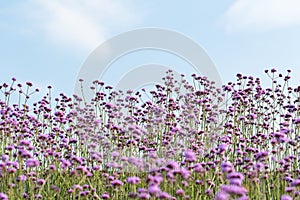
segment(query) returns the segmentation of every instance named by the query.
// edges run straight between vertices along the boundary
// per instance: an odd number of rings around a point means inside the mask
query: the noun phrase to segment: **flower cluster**
[[[175,80],[172,70],[168,70],[163,80],[165,85],[156,85],[152,91],[115,91],[100,81],[94,81],[91,88],[96,96],[89,101],[79,94],[69,97],[62,93],[54,99],[51,95],[52,86],[48,87],[49,92],[39,101],[29,105],[28,101],[34,93],[39,92],[30,81],[25,84],[17,83],[14,77],[11,84],[3,83],[0,87],[2,94],[0,104],[0,199],[177,199],[211,199],[222,200],[237,199],[241,200],[252,199],[278,199],[287,200],[300,198],[300,178],[299,173],[300,151],[300,87],[289,87],[290,69],[285,76],[274,69],[265,71],[271,82],[270,87],[263,87],[259,78],[237,74],[235,82],[229,82],[221,88],[216,88],[215,83],[202,76],[192,75],[193,84],[189,83],[182,74],[181,80]]]

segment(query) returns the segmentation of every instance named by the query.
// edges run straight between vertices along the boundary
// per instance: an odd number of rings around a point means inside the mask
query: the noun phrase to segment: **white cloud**
[[[75,1],[69,0],[47,0],[43,1],[35,0],[29,0],[30,4],[27,11],[33,21],[38,27],[39,31],[42,31],[45,36],[57,43],[77,48],[82,48],[85,50],[91,50],[98,46],[102,42],[106,39],[109,32],[117,27],[127,27],[137,23],[140,17],[139,13],[135,10],[133,5],[128,0],[125,5],[124,1],[118,0],[88,0],[90,1],[80,0]]]
[[[283,28],[298,25],[300,25],[300,0],[236,0],[225,13],[224,20],[227,31],[249,30],[260,31],[264,31],[272,29]]]

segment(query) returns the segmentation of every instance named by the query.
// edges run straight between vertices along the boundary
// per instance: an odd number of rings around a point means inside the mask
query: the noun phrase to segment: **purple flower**
[[[45,180],[43,179],[38,179],[37,182],[39,185],[43,185],[45,182]]]
[[[264,169],[264,164],[261,162],[257,162],[255,166],[255,167],[258,171],[262,171],[263,167]]]
[[[52,191],[53,190],[56,192],[60,192],[61,189],[57,186],[55,185],[53,185],[50,187]]]
[[[8,196],[6,194],[2,193],[0,193],[0,200],[8,200]]]
[[[25,146],[29,146],[30,145],[30,141],[26,140],[21,140],[20,143],[20,145]]]
[[[163,192],[159,193],[159,195],[157,195],[158,198],[163,199],[170,199],[173,197],[171,195],[166,192]]]
[[[153,184],[149,186],[148,190],[151,195],[154,195],[160,192],[161,191],[158,185],[154,184]]]
[[[16,180],[18,181],[25,182],[27,179],[28,178],[24,175],[19,175]]]
[[[138,193],[147,193],[149,191],[147,189],[143,188],[138,188]]]
[[[292,192],[296,189],[293,187],[286,187],[285,190],[285,192]]]
[[[56,166],[51,164],[49,165],[49,169],[50,169],[54,171],[56,171]]]
[[[25,199],[28,198],[29,195],[28,194],[24,192],[22,195],[24,199],[25,197]]]
[[[194,170],[194,172],[199,173],[201,173],[205,171],[205,170],[200,163],[198,163],[193,166]]]
[[[61,167],[62,169],[66,169],[66,168],[71,166],[72,165],[70,161],[67,160],[62,158],[61,160],[60,158],[61,163]]]
[[[25,150],[22,150],[20,151],[22,158],[33,158],[33,155],[29,152]]]
[[[114,186],[122,186],[123,185],[122,181],[118,180],[115,180],[111,181],[111,184]]]
[[[233,167],[232,163],[231,163],[227,161],[225,163],[224,161],[221,165],[221,169],[223,173],[233,172],[231,171],[233,171]]]
[[[106,193],[105,193],[101,195],[101,198],[104,199],[109,199],[110,197],[110,195]]]
[[[229,194],[223,191],[221,191],[217,193],[215,199],[216,200],[229,200],[229,196],[230,198]]]
[[[192,162],[196,161],[196,156],[194,152],[191,150],[189,149],[184,152],[185,161],[188,162]]]
[[[296,118],[295,120],[294,118],[294,123],[297,124],[299,124],[300,122],[300,118]]]
[[[142,192],[144,193],[139,193],[138,196],[140,199],[150,199],[150,194],[148,193],[146,193]]]
[[[188,182],[186,181],[182,181],[182,185],[185,187],[188,186]]]
[[[269,152],[267,151],[263,151],[265,152],[260,152],[254,155],[255,159],[258,160],[259,160],[267,156],[268,156]]]
[[[173,161],[169,162],[166,166],[167,168],[172,169],[178,169],[179,167],[178,163]]]
[[[184,168],[183,167],[180,171],[181,175],[184,179],[186,179],[190,176],[191,172],[188,170]]]
[[[247,189],[243,187],[234,185],[222,185],[221,188],[224,192],[231,194],[242,195],[246,195],[247,191]]]
[[[184,195],[184,190],[180,189],[179,188],[176,192],[176,196],[177,195],[181,196]]]
[[[99,171],[97,170],[101,169],[101,167],[97,165],[96,164],[93,168],[94,171]]]
[[[83,187],[79,185],[74,185],[73,184],[72,189],[76,190],[77,189],[81,191],[83,190]]]
[[[210,196],[213,192],[213,190],[209,189],[208,188],[205,192],[205,194]]]
[[[135,184],[140,183],[141,179],[138,177],[128,177],[127,180],[127,182],[131,184]]]
[[[233,178],[234,179],[229,179],[230,186],[231,185],[243,186],[242,185],[242,180],[241,179]]]
[[[147,178],[147,183],[148,181],[151,185],[151,183],[159,185],[163,180],[163,177],[158,175],[154,176],[149,175]]]
[[[293,182],[295,180],[293,178],[289,177],[285,177],[285,180],[288,182]]]
[[[228,145],[224,143],[223,143],[221,144],[220,144],[218,148],[219,150],[219,152],[223,152],[226,151]]]
[[[253,113],[252,112],[249,116],[251,117],[249,118],[253,120],[257,118],[257,115]]]
[[[129,192],[128,195],[129,198],[136,198],[137,197],[137,193],[131,192]]]
[[[247,196],[243,196],[241,197],[240,197],[236,200],[249,200],[249,197]]]
[[[281,200],[293,200],[293,198],[291,196],[287,195],[282,195],[281,198]]]
[[[232,172],[227,175],[227,179],[238,179],[243,180],[244,178],[243,174],[241,173],[236,172]]]
[[[32,168],[32,167],[36,167],[39,166],[39,161],[35,159],[28,159],[26,162],[26,166]]]
[[[115,151],[110,154],[114,157],[114,158],[119,156],[119,153]]]
[[[5,154],[3,154],[2,157],[1,157],[3,162],[8,161],[9,160],[9,156]]]
[[[290,184],[295,187],[300,185],[300,179],[297,179],[295,180]]]

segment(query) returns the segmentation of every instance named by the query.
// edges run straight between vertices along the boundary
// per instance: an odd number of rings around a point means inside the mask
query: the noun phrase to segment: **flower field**
[[[181,80],[175,80],[171,70],[166,72],[163,85],[156,85],[156,89],[151,91],[141,90],[137,92],[129,91],[115,91],[100,81],[94,81],[91,88],[96,96],[90,101],[84,98],[84,87],[81,94],[69,97],[62,93],[57,97],[51,96],[51,86],[48,87],[49,92],[41,99],[32,105],[27,102],[37,90],[30,81],[22,85],[14,77],[11,83],[2,83],[1,88],[0,104],[0,199],[111,199],[118,200],[129,199],[228,200],[232,199],[245,200],[280,200],[300,199],[300,148],[300,87],[293,88],[288,84],[291,78],[289,69],[284,75],[273,69],[264,71],[270,79],[269,87],[264,89],[259,78],[237,74],[236,80],[218,88],[208,78],[192,74],[193,83],[189,83],[182,74]]]

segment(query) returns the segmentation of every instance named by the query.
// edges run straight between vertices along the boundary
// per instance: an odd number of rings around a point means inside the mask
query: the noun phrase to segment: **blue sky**
[[[9,82],[13,76],[20,82],[31,81],[39,88],[44,89],[49,85],[53,86],[56,94],[62,92],[71,95],[73,91],[75,80],[80,68],[91,52],[104,41],[123,32],[138,28],[151,27],[165,28],[177,31],[191,38],[204,48],[215,64],[224,83],[234,79],[237,72],[260,77],[266,82],[267,78],[263,71],[267,68],[277,68],[282,71],[292,68],[293,85],[300,84],[300,26],[300,1],[294,0],[213,0],[209,1],[199,0],[184,1],[158,0],[130,0],[126,1],[116,0],[52,0],[46,1],[30,0],[16,1],[0,1],[0,82]],[[113,77],[118,80],[118,75],[113,69],[117,69],[118,65],[139,65],[152,60],[171,65],[185,64],[178,59],[160,52],[147,51],[130,55],[119,62],[106,74],[108,82]]]

